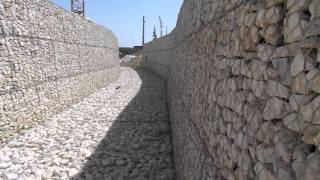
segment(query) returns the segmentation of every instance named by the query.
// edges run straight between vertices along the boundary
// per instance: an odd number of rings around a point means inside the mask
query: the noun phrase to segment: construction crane
[[[85,0],[71,0],[71,11],[78,14],[82,16],[85,16]]]

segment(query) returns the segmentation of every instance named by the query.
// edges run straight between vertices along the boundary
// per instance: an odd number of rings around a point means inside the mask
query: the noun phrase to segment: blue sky
[[[106,27],[114,32],[118,38],[119,42],[119,46],[127,46],[140,45],[142,37],[142,16],[146,16],[146,43],[152,39],[152,35],[154,24],[158,29],[158,35],[159,33],[159,22],[158,18],[160,15],[166,28],[167,25],[169,33],[175,26],[178,16],[179,11],[183,0],[86,0],[86,16],[91,20]],[[70,0],[50,0],[60,6],[70,11]],[[165,34],[165,27],[164,32]]]

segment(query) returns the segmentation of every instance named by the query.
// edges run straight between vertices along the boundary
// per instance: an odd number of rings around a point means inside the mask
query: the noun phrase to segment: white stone
[[[10,173],[6,174],[6,176],[7,180],[14,180],[18,179],[19,176],[17,174],[11,173]]]
[[[0,169],[5,169],[11,166],[11,163],[9,162],[1,162],[0,165]]]

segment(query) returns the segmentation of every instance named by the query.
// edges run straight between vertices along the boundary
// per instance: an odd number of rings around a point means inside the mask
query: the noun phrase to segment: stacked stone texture
[[[82,98],[107,85],[118,77],[119,73],[119,69],[117,47],[117,40],[112,32],[81,17],[76,14],[70,13],[52,4],[46,0],[35,0],[31,2],[27,0],[2,0],[0,3],[0,138],[2,142],[6,141],[19,133],[21,130],[29,127],[64,109],[77,102]]]
[[[175,166],[177,178],[181,180],[210,179],[247,180],[253,179],[264,180],[317,180],[320,176],[320,52],[320,2],[316,0],[219,0],[207,0],[197,1],[185,0],[180,14],[176,29],[169,36],[146,45],[144,49],[145,60],[142,65],[156,72],[168,80],[168,97],[173,137]]]

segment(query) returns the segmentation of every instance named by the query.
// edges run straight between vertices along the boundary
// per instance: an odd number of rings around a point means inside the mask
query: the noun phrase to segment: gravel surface
[[[165,83],[156,76],[146,71],[122,67],[120,80],[86,98],[81,102],[73,106],[69,109],[51,118],[44,123],[25,131],[15,139],[0,146],[0,179],[28,179],[32,180],[43,179],[57,179],[120,180],[124,179],[141,180],[172,180],[174,175],[172,157],[172,149],[168,116],[165,94]]]

